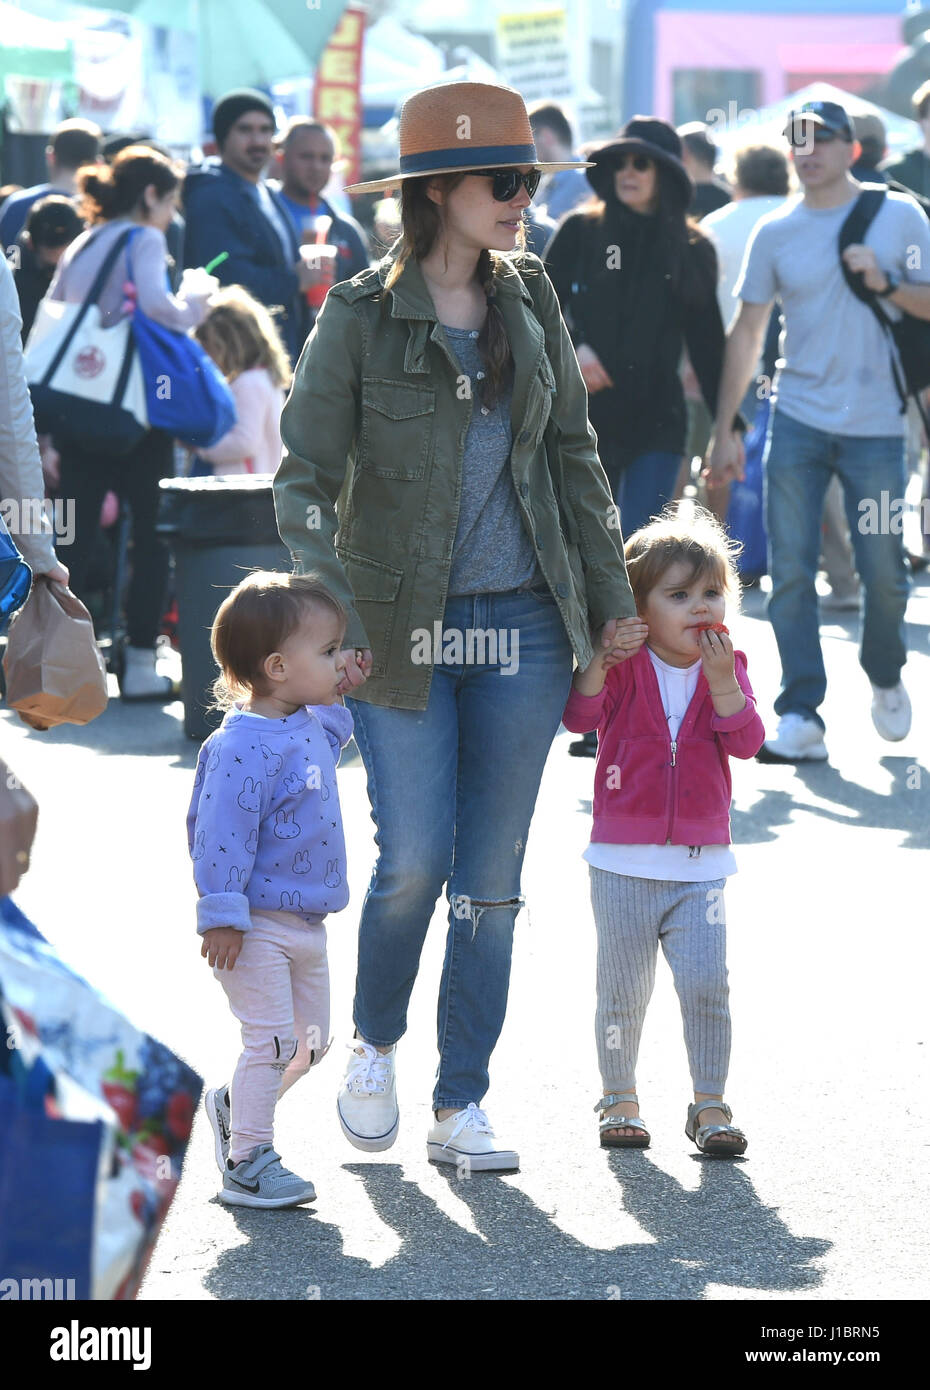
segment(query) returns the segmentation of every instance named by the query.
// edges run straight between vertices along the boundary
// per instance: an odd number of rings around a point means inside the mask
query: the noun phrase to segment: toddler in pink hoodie
[[[743,1154],[748,1142],[723,1101],[731,1038],[725,947],[724,884],[736,866],[729,839],[730,757],[752,758],[765,737],[747,674],[745,654],[734,649],[723,621],[728,598],[738,603],[739,583],[733,560],[734,547],[713,515],[699,508],[687,519],[670,506],[660,518],[636,532],[625,544],[625,560],[639,616],[620,623],[619,646],[576,673],[562,721],[571,732],[598,731],[592,835],[585,857],[589,865],[598,944],[597,1046],[602,1077],[600,1140],[603,1147],[647,1147],[651,1138],[640,1117],[634,1074],[645,1012],[652,991],[659,942],[670,965],[681,1004],[695,1101],[688,1109],[686,1134],[703,1153],[726,1157]]]

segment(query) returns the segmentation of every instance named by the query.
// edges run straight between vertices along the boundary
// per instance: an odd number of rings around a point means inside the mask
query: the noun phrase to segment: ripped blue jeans
[[[442,633],[463,634],[462,651],[443,640],[425,711],[388,708],[347,698],[355,723],[355,736],[366,770],[379,855],[361,913],[354,1020],[359,1035],[372,1044],[390,1046],[405,1033],[408,1005],[429,923],[445,883],[450,906],[438,1011],[439,1064],[432,1107],[457,1109],[482,1100],[489,1086],[488,1063],[503,1026],[507,1003],[515,916],[522,906],[521,873],[527,836],[546,759],[569,693],[573,655],[558,609],[547,589],[456,597],[447,601]],[[467,643],[468,632],[497,633],[498,648]]]

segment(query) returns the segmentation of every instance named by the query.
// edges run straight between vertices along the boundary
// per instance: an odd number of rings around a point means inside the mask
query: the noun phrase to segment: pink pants
[[[325,925],[309,925],[298,915],[283,911],[251,912],[251,930],[245,934],[242,949],[233,970],[213,968],[225,991],[233,1014],[240,1020],[243,1048],[231,1084],[231,1138],[229,1156],[234,1163],[243,1159],[257,1144],[272,1143],[275,1103],[328,1049],[330,1004]]]

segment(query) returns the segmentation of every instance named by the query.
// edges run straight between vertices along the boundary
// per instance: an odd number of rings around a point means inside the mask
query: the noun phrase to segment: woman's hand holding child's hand
[[[342,653],[345,660],[345,668],[343,678],[338,688],[340,694],[345,695],[368,679],[371,673],[373,659],[371,649],[347,648]]]
[[[209,966],[213,967],[233,969],[242,949],[244,934],[241,930],[230,927],[211,928],[202,933],[202,943],[201,955],[208,958]]]
[[[735,669],[734,648],[727,632],[718,632],[709,627],[699,633],[699,645],[703,671],[707,680],[716,713],[722,717],[737,713],[745,707],[746,698],[736,678]]]
[[[600,649],[587,667],[576,672],[574,679],[574,688],[584,696],[598,695],[603,688],[608,670],[632,656],[643,644],[648,634],[648,626],[637,616],[629,618],[611,620],[603,625]]]
[[[605,670],[626,660],[637,652],[644,643],[648,635],[648,625],[637,615],[632,617],[612,620],[604,625],[602,636],[602,647],[609,649],[603,654]]]

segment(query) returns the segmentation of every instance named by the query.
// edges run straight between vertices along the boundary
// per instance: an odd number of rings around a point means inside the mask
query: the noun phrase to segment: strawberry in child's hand
[[[729,630],[722,622],[716,622],[712,623],[703,623],[696,625],[696,631],[701,632],[709,630],[718,633],[729,635]]]

